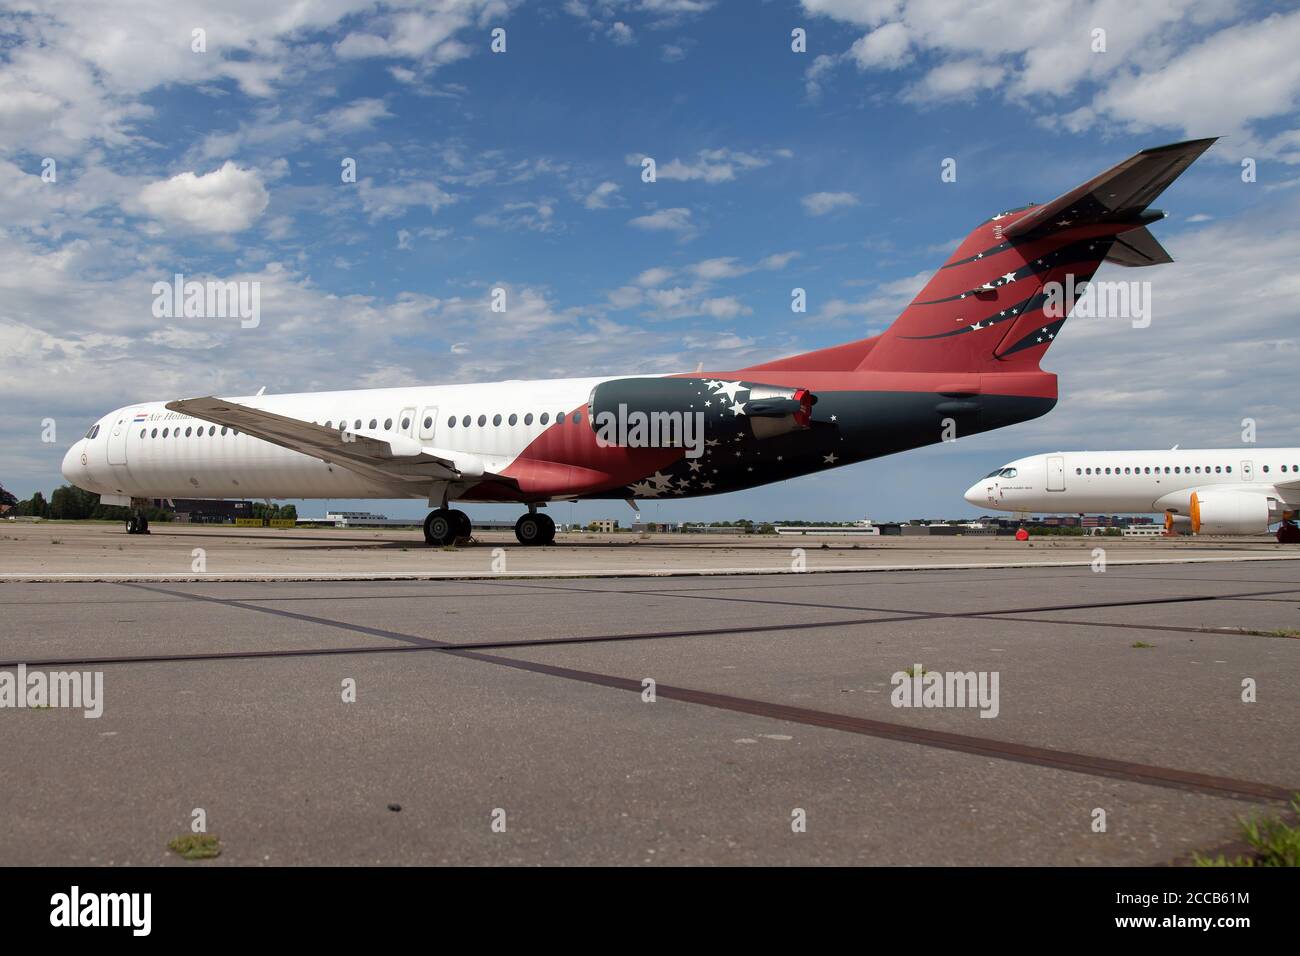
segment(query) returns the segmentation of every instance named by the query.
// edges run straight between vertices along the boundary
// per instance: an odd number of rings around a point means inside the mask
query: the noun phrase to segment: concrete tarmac
[[[1239,816],[1280,814],[1299,784],[1300,566],[1291,560],[1229,560],[1286,554],[1251,542],[1156,550],[1168,542],[1132,542],[1149,560],[1213,558],[1199,563],[1121,564],[1108,540],[1108,567],[1053,566],[661,577],[538,577],[461,580],[77,580],[0,585],[0,670],[103,672],[103,716],[87,720],[78,709],[0,709],[7,772],[0,774],[0,863],[151,865],[306,864],[1145,864],[1174,862],[1235,840]],[[919,663],[925,672],[997,675],[996,717],[976,707],[894,707],[894,675]],[[187,863],[165,848],[169,839],[187,834],[197,808],[223,847],[218,859]],[[936,565],[971,563],[971,543],[925,540]],[[653,554],[656,544],[588,546],[584,560],[613,567],[634,547]],[[990,563],[1022,556],[995,542]],[[183,548],[169,533],[143,540]],[[704,566],[709,544],[684,559]]]

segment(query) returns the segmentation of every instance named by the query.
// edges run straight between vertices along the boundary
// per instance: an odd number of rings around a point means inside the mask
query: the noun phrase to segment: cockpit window
[[[1000,477],[1007,478],[1012,478],[1016,477],[1018,473],[1016,468],[1009,467],[1001,470]]]
[[[84,437],[87,439],[94,439],[100,431],[100,427],[97,423],[90,428]]]

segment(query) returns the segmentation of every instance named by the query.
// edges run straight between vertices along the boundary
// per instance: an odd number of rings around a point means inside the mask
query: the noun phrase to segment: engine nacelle
[[[1194,533],[1216,535],[1266,533],[1271,522],[1269,498],[1262,494],[1225,491],[1212,492],[1193,492],[1190,499],[1190,517],[1191,529]]]
[[[1164,526],[1167,533],[1189,533],[1193,530],[1190,516],[1178,514],[1170,511],[1165,512]]]
[[[614,379],[600,383],[592,390],[588,405],[588,419],[601,444],[623,447],[687,447],[698,431],[727,436],[743,430],[760,439],[811,427],[816,396],[806,389],[767,385],[754,382],[722,381],[692,377],[649,377]]]

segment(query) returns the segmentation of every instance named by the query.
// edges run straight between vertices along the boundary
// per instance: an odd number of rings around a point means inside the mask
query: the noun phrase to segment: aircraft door
[[[1049,456],[1047,460],[1047,475],[1046,490],[1050,492],[1056,491],[1065,491],[1064,476],[1064,461],[1062,456]]]
[[[132,413],[130,409],[121,409],[116,413],[107,438],[107,462],[111,465],[125,465],[127,436],[129,432]]]
[[[419,436],[420,440],[432,442],[436,428],[438,410],[437,406],[428,406],[423,409],[420,417]]]

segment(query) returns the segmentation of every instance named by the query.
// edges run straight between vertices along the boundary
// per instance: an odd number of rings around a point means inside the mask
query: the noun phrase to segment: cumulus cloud
[[[253,170],[241,168],[228,161],[218,169],[202,175],[190,171],[145,186],[137,195],[137,204],[147,214],[165,225],[201,233],[235,233],[245,230],[257,220],[269,203],[269,196],[258,173]]]

